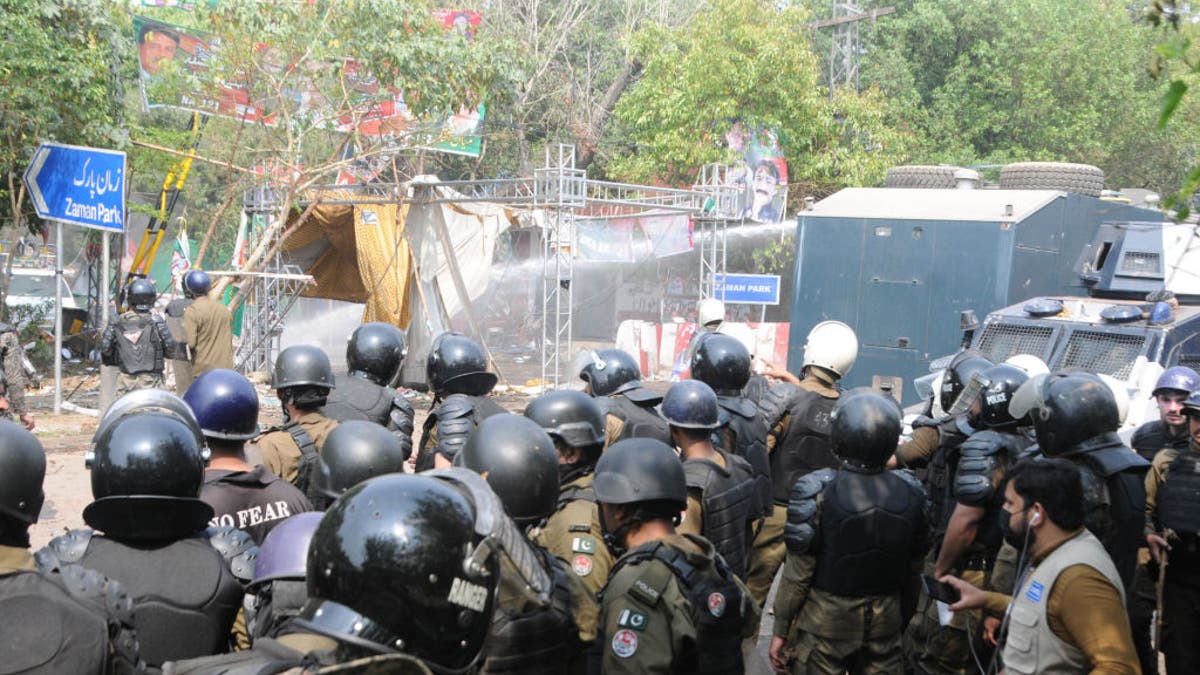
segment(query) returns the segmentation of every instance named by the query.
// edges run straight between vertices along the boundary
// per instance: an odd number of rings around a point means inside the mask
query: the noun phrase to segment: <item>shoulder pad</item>
[[[62,581],[73,597],[85,603],[104,608],[109,616],[118,620],[125,625],[133,625],[134,603],[124,587],[119,582],[109,579],[99,572],[77,565],[63,565],[57,570]]]
[[[937,419],[924,415],[918,415],[911,423],[912,428],[936,427],[943,422],[943,419]]]
[[[241,530],[228,526],[208,527],[203,533],[210,545],[222,555],[234,576],[244,583],[249,582],[253,576],[254,566],[258,553],[258,548],[249,534]]]
[[[914,472],[908,469],[897,469],[889,471],[890,473],[902,479],[908,486],[915,488],[924,494],[925,490],[923,485]]]
[[[759,411],[761,416],[769,429],[773,428],[788,410],[791,406],[800,389],[795,385],[788,382],[781,382],[769,388],[766,394],[759,403]]]
[[[975,433],[960,446],[960,458],[954,478],[953,493],[957,501],[966,505],[976,507],[985,505],[993,496],[1002,483],[1009,462],[1018,451],[1017,447],[1003,434],[991,430]]]
[[[791,489],[784,534],[785,543],[789,552],[802,555],[809,553],[816,538],[816,519],[818,496],[837,474],[836,470],[822,469],[808,474],[798,479]]]
[[[440,423],[446,419],[450,419],[469,416],[474,411],[474,404],[470,397],[463,394],[452,394],[443,400],[441,404],[434,412]]]
[[[54,538],[47,545],[35,554],[35,560],[38,567],[44,571],[54,571],[65,565],[75,564],[80,562],[87,551],[95,531],[89,528],[69,530],[66,534]]]
[[[629,596],[651,607],[655,606],[661,598],[674,574],[669,565],[663,561],[651,557],[650,559],[634,560],[629,564],[639,566],[639,575],[630,586],[627,592]]]
[[[621,392],[621,394],[633,402],[639,404],[647,404],[656,405],[661,402],[663,397],[646,388],[640,386]]]
[[[411,418],[414,414],[414,410],[410,402],[403,396],[397,392],[393,397],[392,403],[393,407],[402,410]]]

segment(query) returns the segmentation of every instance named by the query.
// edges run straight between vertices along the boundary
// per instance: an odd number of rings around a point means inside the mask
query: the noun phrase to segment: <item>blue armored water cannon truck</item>
[[[861,345],[857,362],[843,383],[846,387],[872,385],[893,391],[907,407],[922,403],[945,365],[966,344],[998,363],[1018,354],[1036,355],[1052,369],[1078,367],[1110,375],[1125,387],[1131,403],[1124,427],[1133,427],[1156,414],[1148,393],[1163,368],[1178,364],[1200,366],[1200,239],[1195,224],[1164,223],[1164,213],[1102,190],[1100,169],[1083,165],[1024,163],[1003,168],[999,187],[983,187],[976,172],[948,167],[900,167],[887,183],[906,187],[847,188],[798,213],[788,368],[799,371],[806,334],[817,323],[831,318],[843,321],[855,328]],[[1173,291],[1180,307],[1156,312],[1146,296],[1165,288]]]

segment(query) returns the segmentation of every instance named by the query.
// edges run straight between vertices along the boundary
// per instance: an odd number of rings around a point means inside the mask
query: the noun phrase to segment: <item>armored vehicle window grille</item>
[[[1119,271],[1124,274],[1145,275],[1161,275],[1160,260],[1160,255],[1155,252],[1129,251],[1124,254]]]
[[[1179,359],[1178,365],[1187,367],[1196,370],[1200,367],[1200,355],[1189,354],[1185,355],[1182,355]]]
[[[1093,372],[1107,374],[1123,380],[1128,377],[1137,356],[1142,354],[1146,340],[1145,336],[1082,330],[1075,330],[1069,337],[1065,348],[1059,361],[1055,366],[1055,370],[1070,368],[1079,368]]]
[[[1047,346],[1053,334],[1053,328],[1033,325],[1017,325],[993,323],[986,326],[975,347],[994,363],[999,363],[1016,354],[1030,354],[1041,357],[1046,354]]]

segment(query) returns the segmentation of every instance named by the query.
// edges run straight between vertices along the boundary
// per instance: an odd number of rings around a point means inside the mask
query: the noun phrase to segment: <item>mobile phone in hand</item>
[[[921,584],[927,596],[935,600],[948,604],[954,604],[960,600],[960,593],[955,587],[948,583],[940,582],[928,575],[921,575]]]

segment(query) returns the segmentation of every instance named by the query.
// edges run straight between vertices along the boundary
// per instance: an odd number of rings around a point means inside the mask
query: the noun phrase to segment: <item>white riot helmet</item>
[[[1130,406],[1130,397],[1128,389],[1125,383],[1110,375],[1099,373],[1098,376],[1108,387],[1112,392],[1117,404],[1119,421],[1119,425],[1123,425],[1128,417]]]
[[[1046,363],[1040,358],[1031,354],[1022,353],[1014,355],[1005,360],[1004,363],[1019,368],[1027,373],[1030,378],[1049,373],[1050,371]]]
[[[698,322],[700,325],[715,330],[725,319],[725,307],[723,302],[715,298],[706,298],[698,302],[697,306]]]
[[[755,332],[750,327],[743,323],[724,322],[716,332],[734,337],[746,347],[752,358],[756,358],[757,342]]]
[[[837,321],[824,321],[815,325],[808,335],[804,348],[803,366],[817,366],[832,372],[840,379],[850,371],[856,360],[858,352],[858,340],[854,330],[844,323]]]

